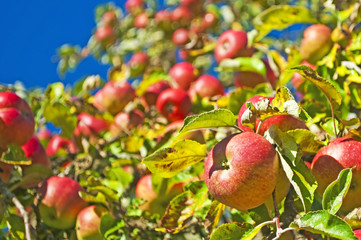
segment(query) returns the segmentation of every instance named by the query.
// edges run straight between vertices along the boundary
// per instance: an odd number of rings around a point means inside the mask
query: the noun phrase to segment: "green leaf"
[[[289,114],[298,118],[299,116],[299,107],[292,94],[290,90],[286,87],[281,87],[277,89],[275,98],[271,101],[271,106],[275,107],[281,112],[283,112]]]
[[[252,240],[263,227],[269,224],[268,222],[263,222],[265,223],[262,223],[253,228],[253,229],[242,236],[240,240]]]
[[[171,200],[167,208],[165,213],[160,222],[162,228],[158,228],[157,231],[166,232],[170,232],[175,234],[182,230],[193,216],[194,212],[201,206],[206,199],[208,194],[208,190],[204,182],[196,182],[192,183],[188,190],[180,194]]]
[[[342,97],[340,93],[333,85],[330,81],[320,76],[313,70],[309,67],[305,65],[301,65],[292,68],[289,70],[295,70],[300,74],[306,79],[312,82],[325,96],[329,102],[331,106],[331,109],[335,116],[340,116],[340,111],[339,111],[342,100]]]
[[[86,189],[90,192],[93,192],[102,193],[104,196],[113,201],[115,201],[119,200],[119,198],[112,189],[109,188],[104,186],[97,186],[93,187],[89,187]]]
[[[216,200],[213,200],[211,205],[207,213],[204,224],[206,229],[208,233],[211,233],[213,230],[218,224],[223,214],[225,207],[225,205],[221,203]]]
[[[62,130],[62,135],[66,138],[70,139],[73,137],[73,133],[77,123],[77,115],[73,114],[69,106],[59,102],[55,102],[53,103],[49,102],[45,105],[44,110],[44,117],[46,121],[51,122],[57,127],[60,127]]]
[[[206,150],[206,146],[195,141],[189,140],[183,140],[176,143],[171,147],[162,148],[150,155],[143,159],[142,163],[143,162],[152,173],[159,174],[160,177],[169,178],[174,176],[189,166],[193,165],[201,161],[205,158],[207,154]]]
[[[252,231],[254,229],[252,225],[247,223],[243,223],[243,224],[234,222],[236,223],[227,223],[223,224],[214,231],[210,237],[210,240],[230,240],[241,239],[246,235]]]
[[[219,65],[216,70],[219,71],[249,71],[258,73],[264,76],[266,75],[266,68],[262,60],[258,58],[254,57],[250,58],[251,57],[237,57],[239,58],[229,59],[225,59],[220,62]]]
[[[291,136],[286,133],[283,133],[276,125],[272,125],[265,134],[264,137],[272,144],[276,144],[276,151],[278,152],[281,162],[283,168],[296,193],[299,196],[302,203],[305,211],[309,211],[312,205],[314,198],[314,193],[317,187],[317,183],[309,168],[305,164],[300,158],[301,157],[300,150],[295,140]]]
[[[255,28],[259,31],[259,33],[256,40],[260,40],[273,30],[281,30],[286,28],[296,23],[317,23],[316,19],[311,12],[307,8],[299,6],[280,5],[276,5],[269,8],[262,12],[253,20]]]
[[[3,152],[1,160],[2,161],[9,164],[18,165],[30,165],[31,163],[31,159],[28,159],[25,155],[24,151],[22,150],[21,146],[10,144],[12,145],[9,145],[7,150],[4,154]]]
[[[12,237],[11,239],[13,239],[20,240],[25,239],[25,227],[23,219],[15,214],[11,214],[9,218],[8,216],[7,224]]]
[[[104,236],[110,228],[111,229],[115,224],[115,220],[113,216],[108,212],[104,214],[103,214],[100,221],[100,225],[99,229],[101,234]]]
[[[94,196],[90,194],[83,191],[80,191],[79,193],[80,197],[86,201],[86,202],[93,203],[98,203],[102,204],[107,205],[107,200],[104,194],[98,192],[96,196]]]
[[[227,109],[217,109],[211,111],[187,117],[184,121],[183,127],[181,128],[177,137],[178,140],[183,134],[184,133],[194,130],[204,128],[230,127],[233,127],[236,122],[237,117],[229,110]]]
[[[296,130],[291,130],[287,131],[287,134],[291,136],[300,147],[304,153],[305,152],[316,154],[325,144],[319,140],[318,139],[316,135],[309,130],[305,129],[294,129]]]
[[[353,233],[351,228],[345,221],[338,217],[329,213],[327,210],[321,210],[323,211],[310,212],[290,224],[290,227],[300,229],[319,234],[324,234],[330,237],[346,240],[357,240],[358,238]]]
[[[352,176],[352,170],[353,169],[349,168],[348,169],[344,169],[339,173],[338,178],[329,185],[326,189],[323,195],[322,204],[324,210],[328,210],[331,214],[336,214],[340,208],[343,200],[346,195],[351,184]]]

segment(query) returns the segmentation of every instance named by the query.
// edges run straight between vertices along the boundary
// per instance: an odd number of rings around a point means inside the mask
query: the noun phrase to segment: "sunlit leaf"
[[[247,57],[237,57],[239,58],[229,59],[225,59],[220,62],[218,67],[217,70],[220,71],[250,71],[258,73],[265,76],[266,72],[266,69],[264,64],[262,60],[258,58],[252,57],[253,58]]]
[[[160,81],[168,81],[169,79],[169,75],[164,72],[160,71],[155,71],[147,75],[145,75],[139,86],[136,90],[136,94],[139,96],[142,96],[148,88],[150,86]]]
[[[1,161],[11,164],[15,165],[30,165],[31,163],[31,159],[29,159],[26,157],[24,152],[20,146],[11,144],[10,146],[9,144],[7,151],[4,153],[2,155]]]
[[[225,205],[221,203],[216,200],[213,200],[211,205],[207,213],[204,224],[206,229],[208,233],[211,233],[217,226],[223,214],[225,207]]]
[[[223,224],[216,229],[212,234],[210,237],[210,240],[226,240],[241,239],[246,235],[250,233],[254,228],[251,224],[246,223],[240,224],[242,223],[238,223],[234,222],[236,223],[227,223]]]
[[[293,129],[295,130],[291,130],[287,131],[287,134],[291,136],[304,152],[312,153],[316,154],[319,150],[320,148],[324,146],[324,143],[319,140],[318,140],[316,135],[310,131],[306,129]]]

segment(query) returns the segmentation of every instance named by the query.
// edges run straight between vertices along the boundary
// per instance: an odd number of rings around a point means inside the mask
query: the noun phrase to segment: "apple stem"
[[[26,240],[31,240],[30,225],[28,213],[26,211],[24,207],[21,203],[16,197],[7,187],[5,183],[0,179],[0,192],[2,192],[6,198],[12,201],[13,203],[18,209],[24,220],[25,230],[25,234]]]
[[[260,129],[263,122],[264,121],[260,121],[257,127],[256,133],[259,134]]]
[[[233,127],[241,132],[245,132],[243,130],[236,125],[233,125]]]

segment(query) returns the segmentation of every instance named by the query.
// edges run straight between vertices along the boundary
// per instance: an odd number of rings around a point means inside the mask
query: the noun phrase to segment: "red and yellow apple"
[[[104,214],[108,212],[109,211],[105,208],[101,206],[92,205],[84,208],[78,213],[76,221],[76,235],[78,240],[103,240],[104,238],[102,234],[100,232],[100,226],[101,218]]]

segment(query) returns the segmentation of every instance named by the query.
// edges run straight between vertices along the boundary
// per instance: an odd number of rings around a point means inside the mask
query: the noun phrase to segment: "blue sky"
[[[0,16],[0,28],[2,32],[0,39],[1,52],[0,55],[0,84],[6,84],[13,83],[18,80],[24,83],[27,88],[34,87],[41,87],[45,88],[49,83],[61,81],[69,85],[86,74],[99,74],[105,78],[108,67],[100,64],[92,58],[88,58],[80,64],[74,73],[68,73],[64,78],[60,78],[57,72],[57,63],[51,60],[56,54],[56,49],[65,43],[82,46],[86,45],[92,31],[95,26],[94,15],[94,11],[96,6],[110,1],[78,0],[35,0],[33,1],[23,0],[17,1],[3,1]],[[123,6],[125,1],[112,1],[118,6]]]

